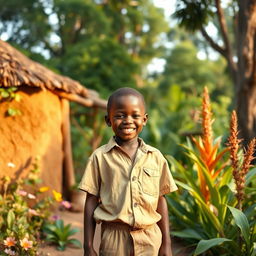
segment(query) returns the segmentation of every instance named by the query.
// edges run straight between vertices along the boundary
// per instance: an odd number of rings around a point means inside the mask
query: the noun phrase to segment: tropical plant
[[[243,192],[245,184],[247,185],[255,179],[256,169],[249,170],[255,145],[255,140],[253,140],[244,154],[239,149],[236,126],[233,113],[231,124],[231,134],[228,141],[228,147],[221,147],[220,138],[214,139],[212,131],[212,113],[207,89],[205,88],[203,97],[202,118],[202,135],[198,139],[194,138],[188,141],[187,145],[182,145],[186,150],[186,154],[190,160],[190,165],[185,167],[179,162],[169,155],[168,159],[172,165],[176,182],[182,189],[167,198],[169,206],[172,225],[175,230],[171,233],[176,236],[185,238],[191,246],[197,245],[193,255],[198,255],[206,251],[208,255],[254,255],[255,227],[255,202],[243,200],[245,195]],[[233,159],[231,166],[230,166],[226,152],[230,150],[231,160]],[[244,203],[243,212],[241,205]],[[254,195],[248,194],[249,198]],[[239,170],[240,175],[236,175]]]
[[[64,225],[64,224],[63,220],[59,219],[52,223],[46,223],[43,228],[43,232],[45,233],[46,237],[46,241],[47,241],[56,245],[57,245],[57,249],[61,251],[64,251],[67,245],[72,244],[81,248],[82,246],[79,240],[69,237],[71,236],[78,232],[79,230],[75,228],[71,228],[71,224]]]

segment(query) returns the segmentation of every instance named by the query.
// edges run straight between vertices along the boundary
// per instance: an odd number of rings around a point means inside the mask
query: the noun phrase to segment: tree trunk
[[[256,137],[256,0],[244,0],[239,2],[238,24],[237,29],[237,48],[238,66],[236,80],[236,88],[235,92],[236,100],[236,106],[238,117],[238,122],[240,133],[241,138],[243,138],[243,142],[244,146],[254,137]]]
[[[237,110],[239,131],[239,135],[243,140],[243,145],[246,146],[253,137],[256,137],[256,85],[254,81],[254,84],[250,85],[244,85],[239,92],[237,96]]]

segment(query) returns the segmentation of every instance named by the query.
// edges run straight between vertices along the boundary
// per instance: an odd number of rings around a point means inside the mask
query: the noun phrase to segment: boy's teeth
[[[124,128],[123,130],[127,132],[132,132],[134,130],[131,128]]]

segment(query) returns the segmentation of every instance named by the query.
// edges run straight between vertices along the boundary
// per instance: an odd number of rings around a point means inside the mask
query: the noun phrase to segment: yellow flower
[[[54,190],[52,191],[54,196],[54,197],[57,202],[61,202],[62,200],[62,194]]]
[[[48,191],[49,189],[49,187],[45,186],[42,187],[41,188],[40,186],[39,191],[43,193],[44,192]]]
[[[11,247],[15,245],[16,243],[16,241],[14,237],[7,237],[5,241],[4,239],[4,245],[8,247]]]
[[[20,243],[21,247],[25,249],[26,250],[30,249],[31,247],[32,249],[33,241],[29,241],[28,238],[24,237],[26,238],[22,238],[24,239],[20,240]]]

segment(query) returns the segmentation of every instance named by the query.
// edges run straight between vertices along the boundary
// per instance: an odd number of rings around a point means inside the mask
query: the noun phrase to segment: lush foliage
[[[200,112],[198,109],[200,106],[200,97],[198,96],[198,92],[194,95],[187,92],[178,85],[172,84],[164,91],[162,91],[158,88],[145,88],[142,92],[145,97],[148,109],[149,120],[142,133],[142,137],[150,144],[160,149],[165,154],[170,154],[177,159],[182,159],[185,161],[183,152],[184,150],[178,145],[185,143],[187,136],[201,133],[200,126]],[[230,103],[230,99],[228,97],[220,96],[215,99],[213,106],[214,112],[219,113],[219,117],[215,123],[214,131],[219,133],[225,132],[225,127],[229,127],[226,123],[226,117],[228,114],[228,107]]]
[[[186,155],[190,159],[190,163],[184,166],[172,157],[168,155],[168,159],[172,165],[172,167],[176,181],[180,188],[179,192],[169,196],[168,198],[172,227],[176,230],[171,233],[176,236],[184,238],[192,246],[197,245],[194,254],[197,255],[207,251],[207,255],[255,255],[255,239],[256,235],[255,222],[255,191],[252,189],[255,184],[255,180],[256,168],[249,170],[255,146],[255,140],[253,140],[244,154],[239,150],[235,118],[232,114],[231,131],[227,148],[221,146],[220,138],[215,139],[212,130],[212,114],[207,90],[204,91],[202,114],[202,136],[188,140],[187,145],[183,145],[186,151]],[[231,164],[226,151],[230,151]],[[244,193],[245,186],[247,186],[246,193]],[[235,174],[239,171],[239,175]]]
[[[11,180],[7,175],[1,179],[1,190],[3,193],[0,197],[0,247],[1,255],[17,255],[21,256],[26,255],[36,255],[42,233],[42,227],[49,218],[51,213],[51,206],[56,202],[60,203],[63,208],[70,208],[70,203],[66,201],[63,201],[61,194],[54,190],[52,191],[52,195],[49,194],[49,187],[41,186],[38,185],[42,182],[39,178],[39,169],[35,163],[26,178],[20,178],[16,181]],[[9,167],[13,167],[13,163],[9,163]]]

